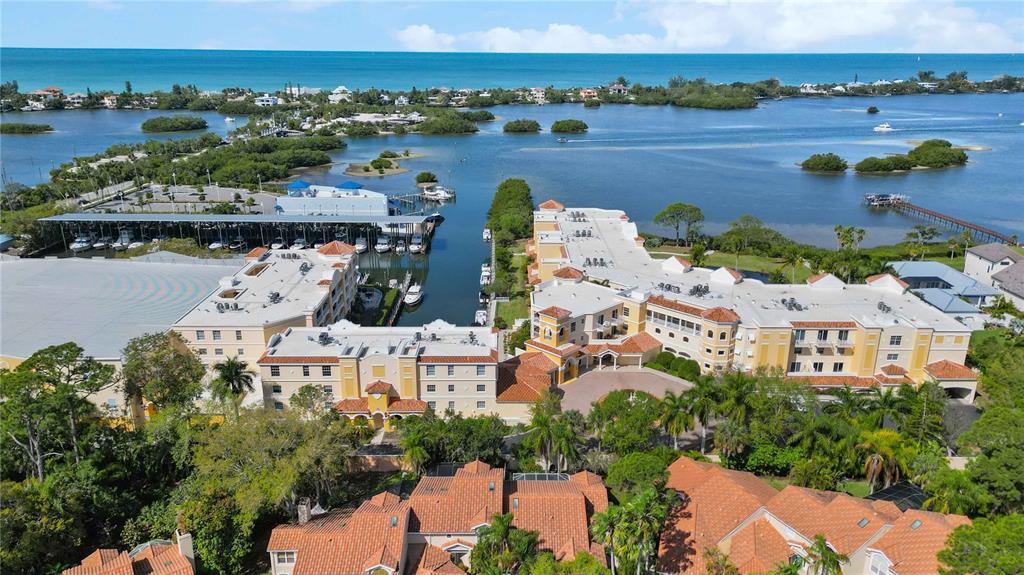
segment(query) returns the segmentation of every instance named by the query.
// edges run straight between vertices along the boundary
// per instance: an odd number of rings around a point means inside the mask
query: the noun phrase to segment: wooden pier
[[[867,195],[864,199],[869,206],[874,207],[889,208],[930,221],[938,223],[957,231],[967,231],[978,239],[999,242],[1011,245],[1016,245],[1017,241],[1015,237],[952,216],[911,203],[909,197],[900,195]]]
[[[405,306],[404,299],[412,282],[412,276],[411,272],[407,271],[401,285],[399,294],[394,304],[389,312],[386,324],[388,326],[394,326],[401,311]]]

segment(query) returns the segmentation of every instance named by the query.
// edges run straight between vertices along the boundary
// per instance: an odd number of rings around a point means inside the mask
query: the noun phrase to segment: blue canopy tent
[[[352,190],[361,189],[363,186],[357,182],[351,181],[346,181],[337,187],[341,189]]]
[[[296,196],[300,195],[300,191],[310,188],[310,183],[300,179],[292,182],[287,185],[287,191],[290,196]]]

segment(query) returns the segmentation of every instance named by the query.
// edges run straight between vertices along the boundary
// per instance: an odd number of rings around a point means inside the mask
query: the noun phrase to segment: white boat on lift
[[[128,244],[127,249],[131,250],[132,249],[136,249],[144,246],[146,244],[143,242],[139,241],[135,241]]]
[[[356,253],[361,254],[366,252],[368,248],[367,241],[365,237],[360,237],[356,239],[354,246]]]
[[[390,239],[387,235],[379,236],[375,244],[374,249],[377,253],[386,253],[391,250]]]
[[[406,306],[415,306],[421,302],[424,294],[422,290],[422,286],[418,284],[412,284],[409,288],[403,300]]]
[[[486,325],[488,320],[488,313],[486,309],[480,309],[475,312],[474,320],[474,324],[480,326]]]
[[[94,240],[94,236],[91,234],[81,234],[75,238],[69,247],[75,253],[86,251],[92,248]]]
[[[113,239],[108,236],[104,236],[95,241],[92,245],[93,248],[99,250],[106,249],[112,245]]]
[[[482,235],[483,241],[488,242],[492,241],[492,233],[490,229],[488,228],[484,228],[483,231]]]
[[[485,286],[490,284],[492,280],[492,275],[489,269],[481,272],[480,279],[480,285]]]
[[[395,252],[399,254],[405,253],[407,248],[405,240],[401,239],[397,241],[395,248]]]
[[[411,240],[409,246],[409,252],[414,254],[423,253],[425,247],[423,241],[423,237],[420,235],[414,235]]]
[[[886,122],[874,127],[873,130],[876,132],[890,132],[894,130],[889,123]]]
[[[427,199],[435,201],[444,201],[453,199],[455,195],[454,191],[441,185],[437,185],[432,187],[425,189],[422,194]]]
[[[276,237],[272,242],[270,246],[271,249],[283,249],[287,247],[285,240],[281,237]]]

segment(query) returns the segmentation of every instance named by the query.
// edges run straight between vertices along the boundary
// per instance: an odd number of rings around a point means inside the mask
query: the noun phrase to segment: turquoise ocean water
[[[24,91],[55,84],[66,90],[122,89],[125,81],[131,81],[135,90],[167,89],[173,84],[193,84],[207,90],[238,86],[261,90],[279,89],[287,83],[330,89],[342,83],[350,88],[471,87],[570,86],[603,84],[620,75],[643,84],[665,84],[670,76],[703,77],[714,82],[751,81],[774,77],[789,85],[810,82],[871,81],[879,79],[907,78],[921,70],[932,70],[941,75],[957,70],[967,70],[973,79],[988,79],[1001,74],[1024,75],[1024,57],[1020,54],[651,54],[520,54],[357,52],[240,51],[0,48],[0,76],[4,81],[17,80]]]

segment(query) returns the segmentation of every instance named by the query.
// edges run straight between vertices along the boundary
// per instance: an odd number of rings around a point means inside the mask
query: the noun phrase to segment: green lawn
[[[513,293],[508,303],[498,302],[496,309],[496,316],[504,319],[507,325],[511,327],[516,319],[525,318],[529,317],[529,311],[530,299],[528,286],[523,283],[513,288]],[[525,278],[526,276],[524,269],[528,263],[528,257],[524,254],[519,255],[514,255],[512,259],[512,268],[516,278]]]
[[[777,269],[782,268],[788,280],[792,278],[792,269],[784,265],[779,259],[754,255],[739,255],[739,270],[753,271],[768,274]],[[723,252],[716,252],[706,256],[703,266],[714,268],[725,266],[732,268],[736,267],[736,258],[734,254]],[[668,253],[688,256],[688,248],[669,246],[663,246],[658,248],[649,248],[652,257],[656,259],[664,259],[669,257]],[[795,279],[797,283],[805,281],[813,272],[805,266],[799,266],[796,270]]]
[[[860,480],[856,481],[848,481],[841,485],[840,489],[845,492],[855,497],[865,497],[870,494],[870,487],[867,481]]]

